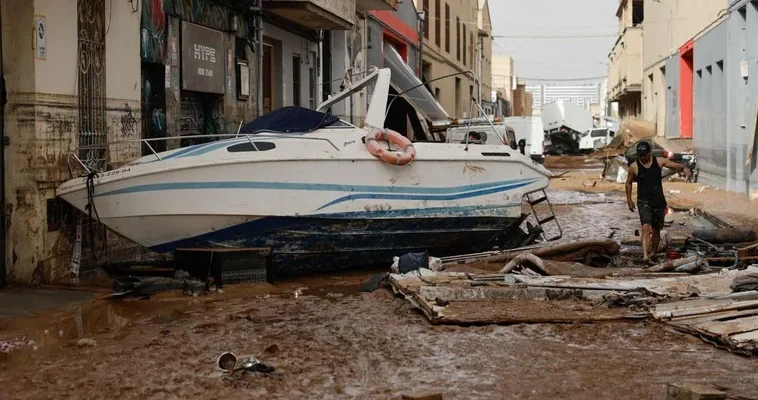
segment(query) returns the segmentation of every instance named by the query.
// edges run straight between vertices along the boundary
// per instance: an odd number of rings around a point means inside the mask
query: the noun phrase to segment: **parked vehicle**
[[[584,132],[580,137],[579,152],[588,154],[605,147],[610,143],[615,135],[615,132],[607,128],[595,128]]]
[[[515,136],[518,141],[524,140],[526,143],[526,152],[534,161],[541,162],[544,160],[544,149],[543,142],[545,135],[541,117],[527,117],[509,117],[504,119],[506,125],[515,130]]]
[[[573,154],[579,152],[579,141],[581,134],[593,128],[593,118],[591,112],[576,105],[559,100],[559,101],[544,105],[542,111],[542,119],[545,132],[545,137],[544,146],[546,154]]]
[[[448,128],[446,136],[448,143],[466,143],[468,137],[470,143],[494,145],[507,145],[514,149],[518,148],[516,135],[514,129],[499,119],[494,119],[491,126],[489,122],[482,122],[482,118],[476,118],[471,120],[456,120],[454,125]],[[499,136],[492,130],[493,125]],[[506,139],[506,144],[499,137]]]
[[[151,154],[110,171],[95,171],[78,157],[92,148],[77,148],[70,156],[86,173],[59,186],[56,194],[82,212],[86,212],[113,231],[159,253],[169,253],[181,248],[228,248],[263,247],[271,250],[269,271],[276,275],[388,265],[394,256],[423,251],[439,256],[480,252],[492,248],[518,245],[520,226],[527,216],[522,213],[522,196],[546,189],[551,172],[503,144],[467,146],[460,144],[428,142],[412,143],[400,134],[383,129],[391,76],[390,69],[380,69],[320,105],[316,111],[294,106],[282,108],[243,126],[238,133],[212,142]],[[346,100],[371,84],[374,88],[366,115],[366,128],[359,128],[326,113],[336,102]],[[139,140],[130,143],[136,146],[147,141]]]

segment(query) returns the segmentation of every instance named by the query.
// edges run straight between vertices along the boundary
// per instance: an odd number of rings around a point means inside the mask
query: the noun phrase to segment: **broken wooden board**
[[[606,295],[614,293],[606,290],[593,291],[567,289],[533,288],[518,284],[507,284],[502,274],[498,280],[478,280],[459,273],[439,273],[434,276],[391,275],[389,279],[390,284],[395,292],[402,295],[416,307],[434,324],[478,325],[483,324],[554,323],[568,323],[616,320],[634,318],[644,318],[646,314],[633,312],[625,308],[609,308],[603,305]]]
[[[732,270],[723,270],[719,273],[676,277],[640,279],[631,279],[627,278],[613,279],[579,278],[554,276],[546,277],[519,277],[519,281],[530,286],[542,287],[565,288],[600,289],[623,291],[632,291],[642,288],[659,296],[678,297],[688,297],[694,295],[705,297],[724,295],[731,293],[730,285],[735,277],[752,273],[758,272],[758,268],[750,267],[743,271]]]
[[[716,343],[733,351],[745,354],[753,354],[758,352],[758,292],[744,292],[722,297],[680,301],[672,303],[657,305],[650,310],[654,318],[664,321],[678,330],[698,336],[711,343]]]

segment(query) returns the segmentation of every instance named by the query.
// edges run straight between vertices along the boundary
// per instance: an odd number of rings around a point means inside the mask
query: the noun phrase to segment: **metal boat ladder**
[[[556,217],[552,206],[544,189],[541,189],[524,195],[526,201],[530,206],[533,215],[539,227],[542,231],[542,238],[546,241],[554,241],[562,238],[562,229]],[[545,235],[548,230],[544,229],[552,223],[555,227],[555,229],[550,229],[550,232],[557,231],[556,235],[549,238]],[[539,215],[547,215],[544,218]],[[541,214],[538,210],[542,210]]]

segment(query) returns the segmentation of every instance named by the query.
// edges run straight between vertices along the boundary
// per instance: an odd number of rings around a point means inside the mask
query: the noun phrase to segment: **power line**
[[[586,77],[582,78],[533,78],[527,77],[517,76],[519,80],[530,81],[555,82],[564,82],[587,81],[595,81],[602,80],[607,78],[607,76]]]
[[[599,38],[606,38],[617,37],[619,34],[587,34],[585,35],[573,35],[557,36],[551,35],[529,36],[495,35],[492,36],[493,39],[576,39]]]

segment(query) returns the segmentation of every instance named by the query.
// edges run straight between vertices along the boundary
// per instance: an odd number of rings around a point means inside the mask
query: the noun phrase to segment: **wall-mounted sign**
[[[216,93],[221,94],[225,93],[225,73],[224,40],[222,32],[210,29],[197,25],[182,21],[181,47],[182,51],[181,63],[182,73],[182,89],[201,92]]]
[[[35,30],[36,52],[36,58],[42,59],[46,59],[47,55],[46,39],[47,35],[46,24],[46,17],[42,16],[36,16],[35,21]]]

